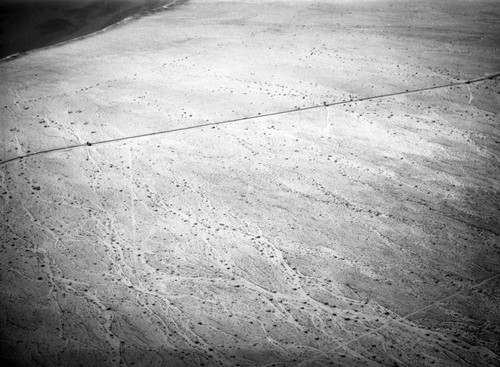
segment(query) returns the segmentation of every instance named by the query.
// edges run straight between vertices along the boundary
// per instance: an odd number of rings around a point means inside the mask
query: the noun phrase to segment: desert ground
[[[191,0],[77,40],[38,49],[0,63],[0,115],[1,123],[0,178],[0,360],[17,366],[499,366],[500,357],[500,13],[497,1],[434,0],[396,1],[375,0],[251,1]]]

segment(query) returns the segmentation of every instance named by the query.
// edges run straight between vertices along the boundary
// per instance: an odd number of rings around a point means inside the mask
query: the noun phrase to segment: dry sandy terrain
[[[191,0],[168,11],[157,13],[84,39],[36,51],[0,64],[1,173],[0,331],[2,360],[21,366],[490,366],[500,365],[500,88],[497,77],[465,84],[460,83],[500,72],[500,16],[497,1],[223,1]],[[458,85],[262,117],[270,113],[450,84]],[[114,139],[168,130],[165,134],[105,142]],[[188,127],[259,115],[260,117],[192,128]]]

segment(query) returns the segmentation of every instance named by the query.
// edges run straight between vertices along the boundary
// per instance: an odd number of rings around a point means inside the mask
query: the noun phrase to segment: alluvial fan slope
[[[2,161],[41,151],[79,145],[73,148],[28,156],[1,164],[0,351],[2,360],[22,366],[379,366],[486,366],[500,364],[500,259],[499,244],[500,177],[499,84],[495,79],[355,102],[360,98],[459,82],[498,72],[498,16],[494,2],[349,2],[274,2],[190,1],[170,11],[159,13],[86,39],[39,51],[1,64]],[[192,128],[183,128],[291,109],[295,112]],[[171,133],[100,143],[106,140],[175,129]],[[353,102],[302,110],[308,106],[345,100]]]

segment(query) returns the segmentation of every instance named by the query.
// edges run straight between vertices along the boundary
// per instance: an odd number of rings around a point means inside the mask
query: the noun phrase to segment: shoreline
[[[186,0],[143,0],[139,1],[129,0],[122,2],[111,2],[105,3],[94,0],[88,0],[76,3],[60,0],[56,2],[8,2],[0,4],[0,8],[3,18],[0,27],[0,61],[7,61],[24,55],[32,51],[54,46],[86,37],[109,29],[129,20],[134,19],[186,2]]]

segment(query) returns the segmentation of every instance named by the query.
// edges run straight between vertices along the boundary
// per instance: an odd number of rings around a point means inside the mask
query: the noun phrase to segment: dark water
[[[0,58],[65,41],[98,31],[130,16],[142,14],[172,2],[171,0],[78,0],[0,0]]]

